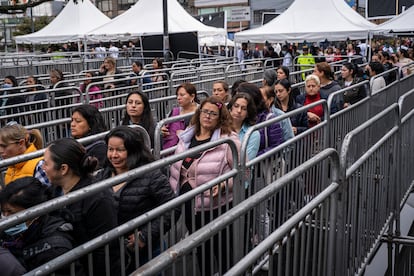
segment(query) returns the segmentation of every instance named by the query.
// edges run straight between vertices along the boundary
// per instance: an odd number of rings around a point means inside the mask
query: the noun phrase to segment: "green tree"
[[[16,31],[12,33],[15,36],[29,34],[31,33],[31,18],[29,17],[25,17],[20,24],[16,26]],[[41,16],[43,17],[38,17],[34,18],[34,30],[35,32],[41,29],[47,25],[51,22],[53,18],[51,17],[45,16]]]

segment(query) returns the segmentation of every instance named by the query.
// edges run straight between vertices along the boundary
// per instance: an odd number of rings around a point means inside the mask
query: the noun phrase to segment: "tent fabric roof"
[[[136,37],[148,35],[156,35],[163,34],[163,8],[162,4],[163,0],[140,0],[125,12],[111,20],[111,22],[105,24],[88,33],[88,39],[97,41],[100,40],[105,41],[122,37]],[[175,0],[167,0],[168,18],[168,23],[169,33],[174,33],[197,32],[199,37],[221,36],[222,37],[226,35],[226,31],[222,28],[216,28],[205,25],[194,18]]]
[[[373,30],[374,33],[382,32],[383,33],[396,32],[400,33],[409,32],[413,32],[414,30],[414,6],[412,6],[404,12],[397,16],[375,27]]]
[[[110,18],[105,15],[88,0],[82,0],[75,4],[74,1],[69,1],[65,7],[52,22],[37,32],[31,34],[15,37],[16,43],[20,44],[25,43],[36,44],[59,43],[74,41],[78,41],[84,38],[85,33],[97,27],[110,21]]]
[[[327,39],[331,41],[335,41],[348,39],[362,39],[368,37],[368,31],[377,25],[370,22],[360,15],[342,0],[315,0],[311,2],[308,0],[295,0],[287,10],[277,17],[268,23],[258,28],[240,32],[235,34],[235,41],[238,42],[248,41],[257,43],[261,43],[265,41],[274,42],[282,42],[287,41],[291,42],[316,41],[321,41]]]

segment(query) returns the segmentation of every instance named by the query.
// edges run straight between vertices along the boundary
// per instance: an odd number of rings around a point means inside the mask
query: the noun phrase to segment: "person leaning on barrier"
[[[50,85],[49,89],[62,88],[68,87],[66,83],[62,82],[60,82],[64,80],[64,76],[61,70],[57,69],[51,69],[49,73],[51,85]],[[55,106],[65,106],[71,104],[72,100],[68,97],[73,94],[71,90],[72,89],[69,88],[65,89],[59,89],[61,90],[55,92],[55,103],[54,101]]]
[[[326,96],[326,99],[331,94],[341,89],[340,85],[334,80],[334,74],[330,66],[327,62],[320,62],[315,64],[313,74],[319,77],[320,83],[320,93]],[[336,95],[332,101],[332,105],[330,108],[330,113],[333,114],[339,111],[343,108],[343,95]]]
[[[139,125],[143,127],[148,133],[151,141],[151,144],[153,147],[154,141],[155,123],[152,114],[151,109],[148,98],[144,93],[137,91],[133,91],[128,94],[126,100],[126,106],[123,119],[122,117],[121,125]]]
[[[105,57],[103,62],[99,69],[98,74],[99,75],[103,77],[103,81],[109,81],[113,80],[114,82],[110,82],[104,83],[104,89],[113,89],[116,87],[125,85],[125,83],[121,82],[115,82],[114,80],[119,79],[124,77],[120,76],[116,76],[122,73],[116,66],[116,59],[112,57]]]
[[[138,217],[172,199],[175,197],[166,175],[162,173],[160,169],[156,169],[136,177],[112,187],[112,194],[116,204],[116,212],[119,225],[125,223],[134,218]],[[105,141],[108,146],[107,155],[107,161],[103,170],[99,171],[96,177],[98,181],[106,179],[122,174],[139,167],[155,161],[150,150],[145,146],[144,139],[141,134],[126,126],[120,126],[111,130],[105,137]],[[127,242],[128,252],[133,253],[134,247],[134,242],[138,241],[140,266],[149,260],[150,252],[153,257],[159,254],[161,249],[160,240],[163,234],[169,230],[171,224],[169,218],[164,217],[164,232],[160,232],[160,223],[161,218],[151,221],[151,232],[148,233],[148,225],[144,225],[139,228],[138,237],[137,241],[133,233],[128,235]],[[136,265],[130,265],[131,272],[135,269]],[[150,239],[152,242],[151,246],[147,245]],[[135,259],[132,255],[131,260]]]
[[[320,93],[320,81],[318,76],[312,74],[307,76],[305,82],[305,86],[306,94],[302,94],[297,97],[297,102],[301,105],[305,106],[322,99],[327,99],[326,95]],[[322,121],[324,114],[324,112],[322,104],[312,108],[307,111],[308,124],[309,128],[314,127]]]
[[[371,88],[371,93],[373,94],[380,90],[386,86],[386,82],[383,76],[376,77],[376,75],[380,74],[384,72],[384,68],[382,64],[379,62],[375,62],[371,61],[366,67],[366,70],[371,80],[370,82]]]
[[[342,66],[341,71],[341,76],[338,82],[342,89],[356,84],[363,80],[357,77],[357,65],[349,62],[345,62]],[[345,91],[343,95],[344,101],[344,109],[350,105],[354,104],[363,99],[367,95],[365,85],[360,85],[362,86]]]
[[[29,130],[25,129],[23,126],[12,121],[2,128],[0,130],[0,154],[2,159],[5,159],[22,155],[37,151],[43,148],[43,138],[39,130],[35,129]],[[42,167],[44,162],[42,157],[35,158],[15,164],[9,166],[6,171],[4,181],[6,185],[12,181],[22,177],[32,176],[37,178],[43,185],[50,185],[49,181]]]
[[[46,100],[49,96],[45,93],[39,92],[45,90],[45,88],[43,87],[41,82],[37,77],[33,76],[29,76],[26,81],[26,85],[32,87],[28,87],[25,92],[37,92],[37,93],[29,95],[26,98],[26,102],[34,102],[34,106],[33,104],[35,110],[38,109],[46,108],[47,107],[47,103],[46,102],[42,103],[35,103],[37,102]],[[29,108],[28,112],[32,110],[29,106],[28,110]]]
[[[81,92],[82,93],[89,96],[89,103],[97,108],[102,108],[104,107],[103,96],[101,90],[101,88],[95,83],[97,80],[96,78],[92,78],[96,75],[92,72],[86,72],[85,74],[85,78],[82,83],[81,83],[79,88]]]
[[[276,95],[274,90],[274,86],[277,80],[277,72],[273,69],[267,69],[264,73],[262,83],[262,87],[260,87],[260,91],[262,96],[266,103],[266,105],[273,114],[277,116],[283,115],[284,113],[282,110],[274,108],[274,102],[276,98]],[[283,140],[286,141],[294,137],[294,134],[292,128],[291,122],[287,119],[286,119],[282,121],[281,120],[280,124],[283,131]]]
[[[50,143],[46,149],[44,155],[44,163],[43,167],[50,181],[53,186],[62,190],[63,194],[67,194],[84,188],[92,184],[94,180],[91,175],[97,167],[99,161],[94,157],[88,156],[84,147],[73,138],[62,138]],[[112,197],[108,189],[106,191],[91,195],[83,199],[67,205],[59,211],[61,217],[73,225],[73,235],[76,247],[116,227],[117,225],[117,218]],[[101,247],[92,252],[94,275],[105,275],[105,248]],[[117,275],[119,262],[119,252],[115,242],[110,243],[109,252],[111,271],[115,273],[110,275]],[[81,257],[81,262],[85,270],[88,271],[88,255]]]
[[[131,77],[142,76],[143,76],[142,81],[142,82],[144,85],[143,89],[144,87],[145,89],[145,84],[148,84],[152,82],[151,78],[144,73],[143,72],[143,65],[141,61],[140,61],[137,60],[132,63],[132,72]],[[136,85],[137,83],[137,79],[131,79],[129,85]]]
[[[226,81],[222,80],[220,80],[215,82],[214,81],[212,95],[217,97],[226,104],[230,101],[231,97],[229,93],[229,86]]]
[[[17,114],[24,111],[23,108],[18,106],[14,107],[9,107],[7,106],[17,105],[21,104],[25,102],[25,96],[19,95],[21,92],[18,86],[17,78],[11,75],[9,75],[4,78],[3,83],[1,87],[1,95],[7,95],[10,97],[0,99],[1,102],[0,107],[1,107],[0,111],[0,115],[8,114],[7,115]],[[19,120],[17,119],[11,118],[14,120]]]
[[[279,66],[276,71],[277,76],[277,80],[287,79],[290,83],[290,71],[288,67],[284,66]],[[290,94],[292,95],[295,100],[298,95],[300,95],[300,90],[296,87],[292,87],[291,90]]]
[[[244,93],[238,93],[233,96],[228,105],[229,112],[232,118],[232,125],[235,132],[238,133],[241,143],[246,133],[250,127],[256,124],[257,117],[257,113],[255,105],[252,98],[248,94]],[[260,143],[260,135],[259,131],[255,130],[250,136],[248,141],[247,148],[247,156],[248,160],[254,159],[257,155],[259,149]]]
[[[232,152],[230,146],[226,143],[199,153],[194,156],[188,157],[171,165],[170,172],[170,183],[173,190],[177,195],[181,195],[206,183],[213,180],[223,174],[232,170],[233,162]],[[203,101],[193,117],[191,121],[191,126],[179,135],[180,140],[175,153],[179,154],[197,146],[224,138],[231,138],[235,143],[239,152],[240,150],[240,141],[237,134],[232,129],[232,121],[231,116],[225,105],[219,98],[212,96]],[[228,182],[223,182],[215,186],[212,190],[206,190],[203,195],[196,195],[193,209],[190,200],[185,205],[185,224],[190,233],[199,229],[212,220],[216,218],[227,210],[226,205],[231,209],[233,196],[233,181],[232,177]],[[228,265],[226,257],[227,250],[232,250],[232,240],[228,240],[225,229],[221,234],[221,240],[217,234],[213,239],[213,252],[210,251],[210,241],[206,242],[205,249],[206,254],[205,263],[205,271],[206,275],[212,275],[210,260],[212,253],[217,259],[219,256],[219,243],[221,246],[221,271],[228,269]],[[201,246],[197,252],[198,261],[201,268],[202,263]],[[226,247],[227,243],[230,243],[230,248]],[[191,227],[195,222],[195,228]]]
[[[197,96],[197,92],[196,87],[192,84],[187,82],[182,84],[177,87],[176,92],[177,100],[179,107],[174,107],[172,111],[169,113],[168,117],[182,115],[190,113],[195,112],[198,107],[199,103]],[[190,123],[190,119],[168,123],[161,128],[163,139],[163,150],[174,146],[178,143],[178,134],[184,130]]]
[[[91,105],[86,104],[84,105],[77,106],[72,110],[71,123],[71,134],[73,138],[77,139],[86,137],[91,135],[95,135],[108,130],[106,126],[102,115],[96,107]],[[101,139],[99,139],[85,146],[88,156],[92,156],[97,158],[99,163],[98,168],[102,167],[106,159],[107,144]]]
[[[260,90],[255,84],[247,83],[247,82],[239,85],[238,91],[246,93],[250,95],[255,103],[258,114],[256,124],[275,118],[277,115],[271,112],[270,113],[270,108],[274,101],[275,97],[275,93],[271,91],[266,91],[271,94],[262,95]],[[284,142],[284,131],[289,132],[289,137],[294,137],[293,132],[289,118],[282,121],[287,123],[282,127],[281,123],[277,122],[259,130],[260,136],[260,145],[258,155],[260,155],[270,150],[275,147]]]
[[[73,248],[73,239],[71,236],[72,225],[64,221],[62,218],[46,214],[29,220],[7,229],[1,235],[1,246],[8,249],[17,259],[26,270],[30,271],[43,264],[65,253]],[[28,209],[49,199],[50,195],[48,188],[40,183],[36,178],[30,177],[24,177],[13,181],[2,190],[0,192],[0,201],[2,214],[6,217]],[[70,267],[68,265],[56,271],[56,275],[70,275]],[[79,263],[75,262],[75,267],[76,275],[83,275],[82,269]]]
[[[272,108],[273,112],[273,107],[281,110],[284,112],[289,112],[302,107],[301,105],[296,102],[294,96],[293,98],[292,92],[291,85],[288,79],[282,79],[277,81],[275,87],[276,99]],[[303,112],[290,117],[291,122],[294,135],[300,134],[301,133],[308,129],[308,122],[306,112]]]

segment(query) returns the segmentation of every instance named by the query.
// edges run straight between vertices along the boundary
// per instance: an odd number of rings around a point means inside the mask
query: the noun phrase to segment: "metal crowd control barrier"
[[[381,236],[391,229],[389,227],[395,217],[396,206],[397,186],[399,185],[397,175],[399,163],[398,137],[399,123],[398,105],[395,103],[347,134],[342,145],[340,161],[343,185],[342,195],[339,204],[338,238],[336,261],[338,275],[362,274],[367,264],[380,244]]]
[[[186,261],[198,247],[215,236],[230,228],[235,229],[239,226],[247,232],[249,228],[248,223],[243,220],[259,210],[260,203],[274,200],[277,196],[282,194],[282,190],[287,187],[306,174],[311,174],[312,169],[322,163],[330,163],[332,180],[328,180],[331,184],[317,196],[303,209],[287,221],[263,243],[238,263],[225,275],[235,275],[246,270],[251,267],[260,267],[260,262],[267,250],[270,256],[282,257],[282,253],[277,246],[273,252],[273,241],[278,236],[279,245],[283,245],[288,252],[280,261],[285,267],[289,266],[292,272],[300,267],[293,268],[292,265],[300,264],[301,271],[310,269],[325,273],[320,275],[330,275],[327,270],[333,271],[333,263],[328,261],[334,257],[335,232],[331,225],[335,225],[336,202],[334,193],[338,186],[339,163],[338,156],[334,149],[326,149],[274,182],[270,183],[265,188],[246,199],[243,203],[235,206],[207,225],[174,245],[147,263],[137,269],[132,275],[156,275],[171,269],[172,275],[176,275],[178,270],[179,275],[196,275],[195,264],[186,266]],[[233,253],[246,250],[238,238],[233,236],[234,245],[230,248]],[[304,244],[305,233],[314,232],[314,239],[312,243],[307,240]],[[269,275],[276,275],[273,269],[273,258],[270,258]],[[286,241],[280,233],[297,237],[291,241]],[[297,235],[284,229],[291,226],[297,229]],[[219,269],[219,275],[224,274],[225,270]],[[306,259],[299,260],[299,257],[304,257],[306,251]],[[312,249],[317,255],[309,254]],[[241,258],[234,258],[233,264]],[[295,256],[294,262],[288,262]],[[297,248],[302,244],[304,248]],[[224,258],[230,256],[218,256]],[[185,272],[190,266],[189,271]],[[221,244],[228,247],[229,245]]]
[[[370,106],[370,98],[368,86],[369,82],[367,80],[337,91],[329,95],[327,102],[328,106],[331,107],[336,97],[342,97],[344,92],[358,89],[365,89],[366,93],[366,97],[362,99],[356,103],[349,106],[339,111],[334,114],[330,115],[330,125],[329,130],[330,140],[329,145],[333,147],[339,151],[341,147],[343,139],[348,132],[354,129],[370,118],[370,114],[369,110]]]
[[[166,238],[161,239],[160,244],[161,251],[164,251],[164,241],[169,247],[177,242],[175,236],[185,234],[184,230],[176,227],[175,223],[178,218],[173,210],[181,210],[181,216],[185,217],[184,206],[186,202],[190,201],[194,207],[194,199],[197,195],[204,194],[207,190],[212,194],[213,187],[222,182],[235,178],[239,174],[238,165],[238,151],[234,142],[231,139],[227,138],[219,141],[211,142],[202,145],[189,150],[183,153],[165,158],[129,171],[129,172],[119,175],[57,198],[10,216],[0,221],[0,229],[4,229],[17,223],[23,221],[46,214],[50,211],[56,210],[77,200],[86,198],[120,183],[127,181],[144,174],[149,173],[155,169],[161,169],[170,164],[201,151],[226,143],[230,146],[232,153],[233,161],[233,169],[217,178],[182,195],[152,210],[145,214],[134,219],[107,232],[80,246],[29,272],[24,275],[43,275],[52,273],[57,269],[78,259],[83,255],[90,254],[95,249],[103,246],[108,247],[109,242],[118,239],[121,257],[121,271],[120,275],[125,275],[125,262],[124,239],[129,233],[134,232],[137,236],[137,228],[142,227],[150,227],[152,221],[156,219],[160,219],[160,229],[163,229],[166,224],[171,223],[170,239]],[[106,253],[106,260],[109,261],[109,251],[107,248]],[[149,244],[151,244],[151,231],[149,231]],[[135,252],[139,252],[137,243],[135,246]],[[134,257],[138,261],[139,253]],[[150,252],[148,257],[152,258],[152,252]],[[227,203],[226,211],[230,208]],[[229,192],[228,186],[225,191]],[[219,195],[219,198],[226,195]],[[109,263],[105,265],[109,268]]]
[[[293,170],[328,146],[328,138],[329,116],[325,116],[325,119],[321,123],[310,129],[294,137],[280,145],[251,160],[247,160],[247,151],[248,141],[254,131],[267,127],[274,123],[279,123],[286,119],[297,114],[305,112],[309,109],[322,104],[325,114],[329,111],[325,100],[319,101],[266,121],[255,125],[248,129],[243,139],[241,149],[241,171],[246,171],[251,173],[240,175],[241,181],[234,186],[234,200],[235,204],[243,204],[244,200],[250,197],[266,187],[270,183],[274,181]],[[262,202],[259,206],[259,210],[249,218],[251,229],[249,233],[238,232],[238,240],[244,242],[244,248],[253,248],[267,237],[267,235],[277,229],[286,219],[290,215],[294,213],[305,205],[308,201],[327,187],[328,183],[322,180],[326,178],[329,169],[325,167],[316,167],[311,174],[305,175],[290,186],[282,189],[281,193],[270,202]],[[247,252],[239,251],[234,254],[247,254]],[[257,242],[253,245],[250,243],[253,238]],[[272,220],[271,224],[265,221]]]

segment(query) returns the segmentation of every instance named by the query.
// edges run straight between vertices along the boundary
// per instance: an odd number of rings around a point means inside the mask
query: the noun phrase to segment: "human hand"
[[[161,133],[163,137],[165,137],[169,135],[170,134],[167,126],[165,125],[161,127]]]

